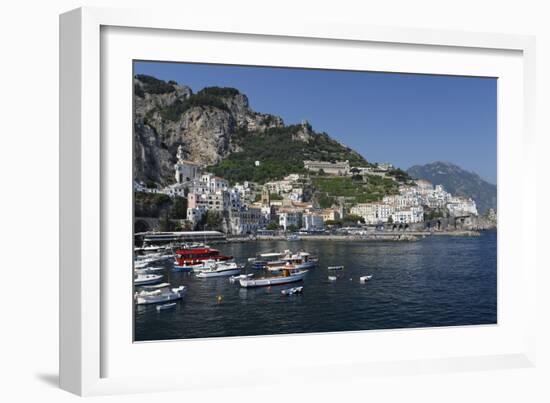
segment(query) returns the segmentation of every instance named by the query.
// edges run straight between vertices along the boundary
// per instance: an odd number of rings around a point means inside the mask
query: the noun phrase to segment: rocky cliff
[[[166,185],[173,181],[173,166],[178,145],[182,145],[188,160],[198,163],[219,175],[232,180],[248,180],[263,181],[278,178],[292,172],[303,170],[303,160],[349,160],[351,164],[364,166],[368,164],[361,155],[333,139],[327,133],[316,133],[308,123],[287,126],[279,116],[252,111],[247,96],[234,88],[207,87],[195,93],[190,88],[171,81],[166,82],[150,76],[138,75],[134,79],[134,139],[134,163],[136,181]]]
[[[250,133],[263,133],[266,129],[285,126],[282,119],[276,116],[256,112],[250,109],[247,96],[234,89],[212,87],[206,88],[194,94],[190,87],[179,85],[172,81],[166,82],[150,76],[139,75],[134,78],[134,163],[136,180],[161,184],[169,184],[173,176],[173,166],[178,145],[182,145],[187,155],[187,159],[205,166],[216,164],[233,151],[238,151],[238,147],[232,141],[232,136],[239,131]]]

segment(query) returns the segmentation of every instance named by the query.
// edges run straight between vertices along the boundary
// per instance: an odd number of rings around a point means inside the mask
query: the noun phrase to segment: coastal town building
[[[279,226],[283,228],[285,231],[291,226],[298,228],[300,228],[302,219],[302,213],[298,211],[292,211],[289,210],[285,211],[279,211],[278,215],[279,217]]]
[[[175,178],[177,184],[181,184],[192,181],[200,176],[201,172],[200,165],[191,161],[187,161],[185,158],[185,154],[182,146],[180,145],[177,150],[177,161],[174,167],[175,171]]]
[[[324,222],[323,215],[317,212],[311,212],[303,214],[302,219],[302,228],[308,231],[318,231],[324,229]]]
[[[396,211],[392,214],[392,218],[394,223],[404,223],[408,224],[413,223],[419,223],[424,221],[424,210],[422,206],[417,206],[415,207],[409,207]]]
[[[472,215],[477,216],[478,214],[476,204],[474,200],[470,198],[458,197],[452,197],[446,206],[452,216],[459,216]]]
[[[241,210],[231,210],[229,213],[229,232],[233,235],[255,234],[260,228],[265,226],[266,221],[260,209],[254,208],[249,208]]]
[[[321,214],[322,216],[324,221],[334,221],[338,220],[343,217],[340,213],[340,209],[332,208],[322,209]]]
[[[339,161],[335,162],[323,161],[313,161],[305,160],[304,163],[304,168],[309,171],[316,172],[322,171],[326,174],[330,175],[345,176],[349,174],[350,168],[349,161]]]

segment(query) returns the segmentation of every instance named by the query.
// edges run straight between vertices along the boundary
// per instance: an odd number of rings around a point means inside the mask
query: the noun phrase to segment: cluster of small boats
[[[135,257],[134,266],[134,284],[137,288],[134,297],[137,305],[157,304],[157,311],[167,310],[176,307],[175,301],[183,298],[187,290],[187,286],[172,287],[170,283],[162,282],[164,275],[160,273],[166,266],[154,266],[155,263],[168,259],[174,259],[172,270],[176,272],[190,272],[200,279],[223,277],[229,277],[229,282],[238,284],[244,288],[266,287],[290,284],[302,281],[310,270],[318,265],[318,258],[305,251],[294,252],[287,250],[276,252],[263,253],[248,259],[248,265],[240,264],[234,261],[232,256],[222,255],[219,250],[211,248],[203,244],[194,244],[178,248],[174,251],[160,247],[148,247],[136,248],[136,252],[143,253]],[[328,281],[335,281],[342,276],[343,266],[328,266]],[[281,294],[287,295],[303,294],[304,286],[298,286],[281,290]],[[360,282],[365,283],[372,279],[372,275],[360,276]],[[254,269],[254,273],[242,272],[246,267]]]
[[[134,285],[138,288],[134,295],[135,304],[140,305],[157,304],[157,311],[171,308],[175,306],[175,301],[183,298],[186,291],[186,286],[172,287],[170,283],[161,283],[164,275],[158,273],[166,269],[161,266],[155,267],[150,265],[174,258],[174,256],[170,249],[165,247],[153,246],[145,246],[140,248],[135,248],[136,255],[134,261]]]

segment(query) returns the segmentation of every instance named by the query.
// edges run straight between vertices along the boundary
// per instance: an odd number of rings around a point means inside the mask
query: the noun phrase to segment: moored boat
[[[175,252],[175,258],[178,266],[183,266],[197,264],[201,263],[207,260],[224,261],[230,260],[234,257],[230,256],[221,255],[217,249],[209,248],[203,248],[181,249]]]
[[[137,274],[134,278],[134,283],[136,286],[152,284],[160,282],[160,281],[163,277],[163,275],[153,274]]]
[[[338,266],[329,266],[328,265],[327,270],[343,270],[344,268],[344,266],[340,265]]]
[[[246,279],[251,277],[254,275],[251,273],[249,274],[242,274],[233,276],[229,278],[229,281],[232,283],[234,283],[240,280],[241,279]]]
[[[197,277],[202,278],[230,276],[241,272],[242,266],[237,265],[234,261],[230,263],[216,263],[211,267],[201,271],[196,274]]]
[[[176,288],[169,288],[169,284],[161,288],[156,289],[152,290],[143,290],[135,293],[135,300],[137,305],[154,304],[158,303],[174,301],[182,298],[186,291],[186,286],[180,286]]]
[[[246,288],[268,286],[285,284],[293,282],[301,281],[305,276],[309,270],[283,269],[282,271],[282,275],[269,277],[258,278],[240,279],[239,281],[241,286]]]
[[[363,283],[364,283],[372,279],[372,275],[369,275],[365,276],[361,276],[360,278],[360,282]]]

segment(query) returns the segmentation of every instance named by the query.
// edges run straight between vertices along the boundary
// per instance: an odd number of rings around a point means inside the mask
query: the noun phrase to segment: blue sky
[[[192,88],[194,93],[207,86],[220,86],[235,87],[247,95],[252,109],[281,116],[287,124],[298,123],[303,119],[308,120],[316,131],[323,131],[359,152],[370,162],[389,162],[404,169],[416,164],[423,164],[435,161],[448,161],[475,172],[490,182],[497,183],[496,149],[497,127],[496,105],[497,79],[489,78],[319,70],[154,62],[135,62],[135,74],[148,74],[164,80],[172,80]]]

